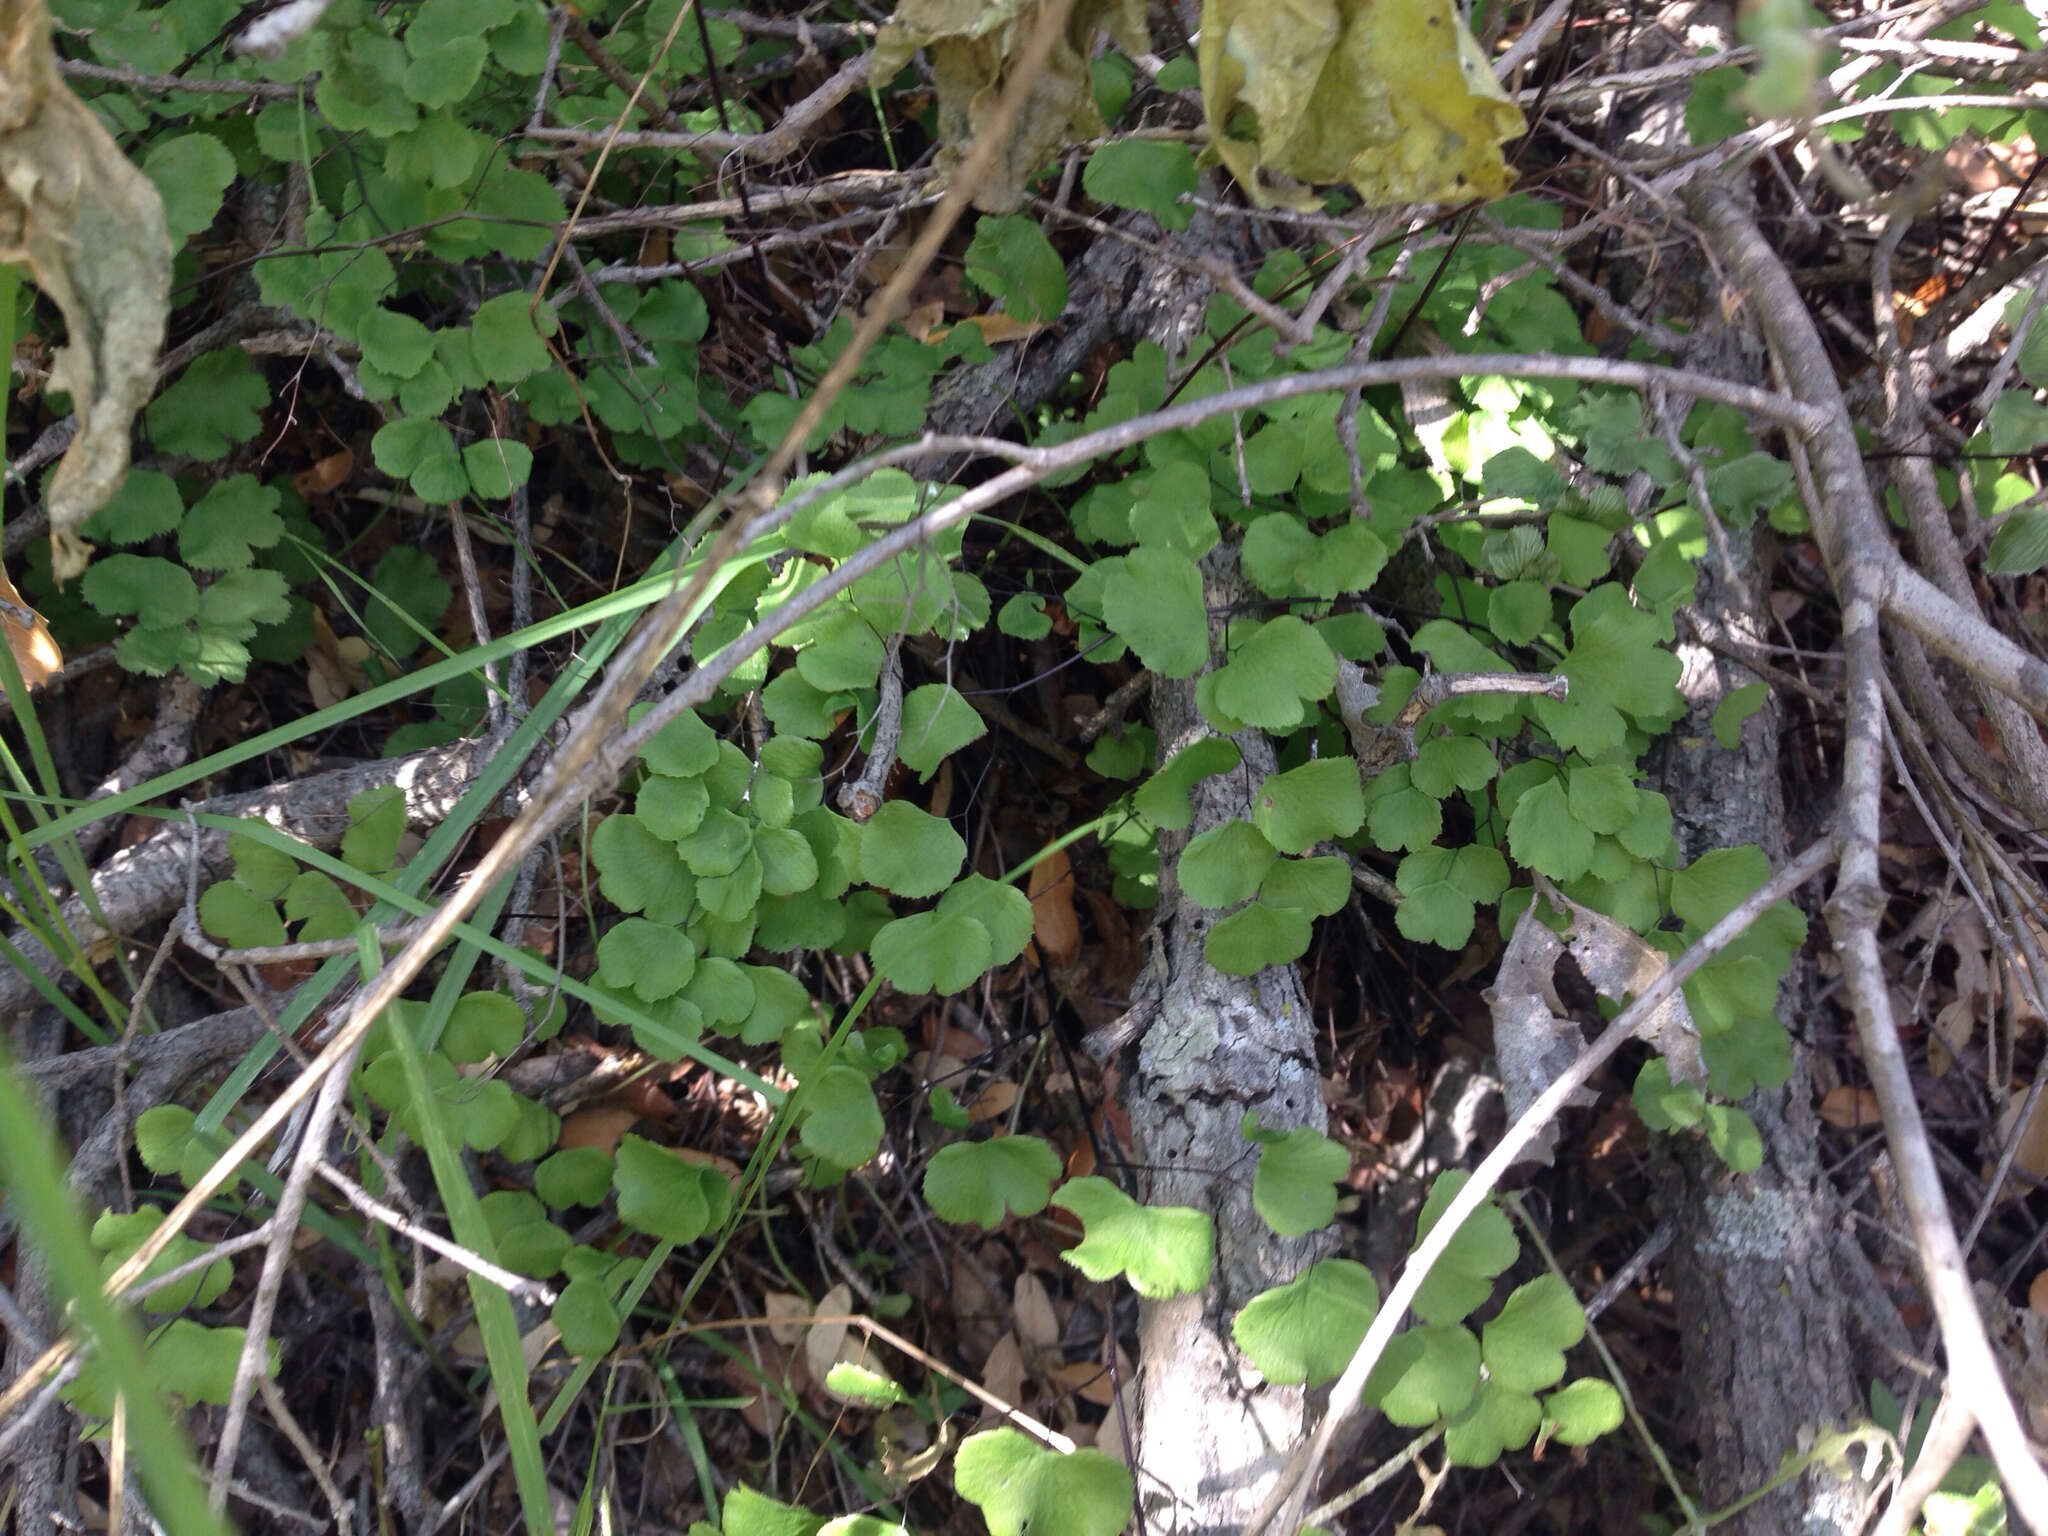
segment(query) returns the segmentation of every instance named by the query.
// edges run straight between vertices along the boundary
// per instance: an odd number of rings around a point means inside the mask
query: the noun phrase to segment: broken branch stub
[[[1568,899],[1539,877],[1537,899],[1522,915],[1500,963],[1495,983],[1484,995],[1491,1014],[1510,1121],[1515,1120],[1571,1065],[1585,1048],[1584,1034],[1556,996],[1554,978],[1557,963],[1568,951],[1594,989],[1617,1004],[1643,993],[1668,968],[1669,958],[1622,924]],[[1705,1088],[1709,1077],[1682,992],[1655,1010],[1637,1033],[1667,1060],[1673,1080]],[[1550,1164],[1556,1136],[1554,1125],[1544,1128],[1522,1159]],[[1547,902],[1570,917],[1562,936],[1553,933],[1537,914],[1537,902]],[[1583,1106],[1595,1102],[1589,1090],[1580,1090],[1568,1103]]]
[[[127,160],[95,114],[62,83],[51,46],[49,17],[42,0],[0,0],[0,261],[20,263],[64,314],[69,339],[54,363],[49,386],[70,394],[78,422],[78,434],[56,469],[47,492],[54,574],[61,583],[82,573],[90,557],[79,526],[119,489],[129,465],[130,423],[152,390],[167,317],[172,251],[162,200],[150,179]]]

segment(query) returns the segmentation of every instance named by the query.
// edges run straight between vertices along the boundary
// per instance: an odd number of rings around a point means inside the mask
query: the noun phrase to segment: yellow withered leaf
[[[942,175],[957,166],[984,128],[1021,53],[1044,12],[1037,0],[903,0],[876,40],[871,79],[884,83],[923,48],[936,81],[940,148],[937,163]],[[1089,62],[1102,29],[1128,53],[1148,52],[1144,0],[1075,0],[1062,34],[1032,86],[1006,142],[999,147],[989,171],[973,189],[973,206],[987,213],[1008,213],[1022,205],[1026,181],[1070,144],[1105,131],[1094,100]]]
[[[1500,86],[1450,0],[1204,0],[1198,60],[1213,151],[1259,205],[1313,206],[1315,186],[1349,181],[1369,206],[1460,201],[1503,194],[1513,181],[1499,147],[1527,130],[1522,114]]]
[[[90,553],[76,530],[119,489],[128,468],[130,422],[152,390],[167,316],[172,253],[162,202],[152,182],[126,159],[96,115],[60,81],[50,39],[50,20],[42,0],[0,0],[0,262],[22,263],[65,316],[69,342],[54,363],[49,387],[70,394],[78,422],[77,435],[53,475],[47,494],[54,574],[60,582],[83,572]]]

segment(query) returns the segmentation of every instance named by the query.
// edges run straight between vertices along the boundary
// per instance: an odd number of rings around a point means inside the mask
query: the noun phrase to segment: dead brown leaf
[[[1080,951],[1081,933],[1074,901],[1075,886],[1070,861],[1064,849],[1056,849],[1032,867],[1027,878],[1027,892],[1033,911],[1033,936],[1041,952],[1056,965],[1071,963]]]
[[[1083,1399],[1107,1408],[1115,1403],[1118,1391],[1133,1382],[1135,1378],[1134,1363],[1120,1344],[1115,1349],[1115,1373],[1106,1372],[1098,1380],[1081,1389]]]
[[[984,1362],[980,1372],[980,1385],[1003,1404],[1014,1408],[1022,1405],[1026,1370],[1021,1348],[1014,1333],[1005,1332],[998,1340]],[[983,1423],[995,1421],[999,1416],[994,1408],[984,1405],[981,1417]]]
[[[2009,1305],[2000,1289],[1981,1279],[1975,1286],[1976,1297],[1994,1352],[1999,1358],[2015,1396],[2024,1410],[2029,1430],[2037,1439],[2048,1432],[2048,1315],[2033,1306],[2031,1287],[2029,1308],[2023,1310]]]
[[[741,1400],[741,1415],[750,1428],[765,1436],[773,1436],[780,1426],[785,1413],[781,1401],[765,1388],[752,1363],[744,1358],[727,1358],[719,1363],[718,1374]],[[762,1370],[772,1379],[779,1379],[792,1368],[788,1352],[771,1339],[758,1342]],[[800,1360],[793,1368],[801,1370]]]
[[[130,422],[153,388],[167,316],[172,253],[163,204],[153,182],[126,159],[96,114],[66,88],[58,74],[44,0],[9,0],[0,12],[0,260],[22,263],[65,316],[69,339],[55,361],[47,387],[70,395],[78,420],[78,432],[46,491],[54,574],[60,583],[83,573],[90,554],[77,530],[121,487],[130,461]]]
[[[1831,1089],[1823,1096],[1817,1109],[1818,1117],[1829,1125],[1842,1129],[1862,1129],[1880,1124],[1881,1117],[1876,1094],[1868,1088],[1844,1084]]]
[[[806,1330],[812,1310],[808,1302],[794,1293],[766,1292],[763,1298],[763,1315],[776,1320],[769,1325],[769,1334],[779,1344],[792,1347],[801,1340]]]
[[[2036,1103],[2019,1136],[2013,1164],[2037,1180],[2048,1179],[2048,1094]],[[2013,1135],[2025,1100],[2016,1097],[2001,1116],[1999,1130],[2000,1146],[2006,1144]],[[2010,1199],[2015,1192],[2009,1182],[2000,1192],[2001,1198]]]
[[[1564,946],[1537,915],[1534,905],[1522,915],[1498,968],[1494,985],[1482,992],[1493,1019],[1495,1050],[1506,1090],[1508,1117],[1513,1121],[1569,1068],[1584,1046],[1583,1032],[1554,993],[1554,969],[1565,953]],[[1555,1124],[1544,1127],[1522,1159],[1547,1164],[1554,1160]],[[1583,1089],[1575,1098],[1582,1103],[1596,1102]]]
[[[1943,158],[1958,182],[1973,193],[1981,193],[2002,186],[2016,186],[2025,181],[2040,159],[2031,135],[2022,135],[2009,142],[1990,142],[1973,132],[1958,138],[1949,145]]]
[[[1501,960],[1494,985],[1483,994],[1493,1018],[1495,1053],[1501,1064],[1510,1121],[1516,1119],[1569,1068],[1585,1045],[1584,1032],[1569,1016],[1553,990],[1555,965],[1568,950],[1587,980],[1603,996],[1617,1002],[1643,994],[1668,967],[1669,958],[1626,927],[1563,896],[1538,877],[1538,900],[1565,912],[1570,919],[1561,941],[1540,919],[1534,904],[1523,914]],[[1653,1013],[1642,1026],[1641,1035],[1666,1058],[1674,1081],[1705,1085],[1707,1075],[1683,996],[1674,997]],[[1522,1160],[1550,1163],[1557,1134],[1552,1124],[1534,1140]],[[1577,1105],[1597,1102],[1582,1088],[1568,1101]]]
[[[1647,1129],[1631,1103],[1624,1098],[1610,1103],[1596,1120],[1587,1141],[1587,1168],[1591,1177],[1601,1185],[1609,1184],[1643,1159],[1648,1150],[1649,1140]]]
[[[564,1117],[558,1143],[561,1149],[592,1146],[614,1154],[622,1137],[638,1120],[638,1115],[633,1111],[608,1102],[600,1102]]]
[[[307,650],[309,692],[316,707],[323,709],[347,699],[368,686],[367,661],[370,651],[369,643],[360,636],[337,637],[319,607],[313,609],[314,642]]]
[[[650,1078],[639,1077],[620,1086],[612,1096],[612,1101],[620,1107],[632,1110],[640,1118],[659,1123],[670,1121],[677,1114],[677,1107],[673,1099]],[[719,1159],[718,1165],[730,1172],[732,1166],[729,1160]]]
[[[935,1014],[926,1017],[925,1044],[942,1056],[960,1062],[982,1057],[989,1049],[988,1040],[982,1035],[956,1024],[942,1023]]]
[[[956,1258],[950,1269],[951,1284],[947,1296],[961,1333],[961,1346],[964,1358],[973,1359],[980,1352],[992,1347],[1005,1330],[1001,1321],[999,1301],[978,1267],[963,1258]]]
[[[925,339],[935,343],[943,340],[953,330],[970,327],[979,330],[983,341],[990,345],[1026,339],[1048,329],[1044,320],[1027,320],[1000,313],[991,313],[967,317],[954,326],[933,329]]]
[[[1934,1037],[1928,1040],[1930,1070],[1935,1077],[1943,1076],[1952,1068],[1956,1056],[1967,1048],[1975,1032],[1976,1012],[1972,999],[1957,996],[1939,1008],[1933,1018]]]
[[[345,446],[338,451],[326,456],[292,477],[292,487],[300,496],[308,497],[329,494],[346,482],[353,470],[354,458],[353,451]]]
[[[1124,910],[1120,908],[1109,892],[1085,887],[1080,894],[1089,906],[1102,951],[1101,959],[1093,966],[1097,983],[1108,995],[1126,996],[1145,963],[1137,933]]]
[[[844,1321],[830,1320],[840,1318],[852,1310],[852,1295],[849,1287],[843,1282],[829,1289],[817,1304],[816,1315],[829,1320],[814,1325],[804,1335],[803,1354],[813,1380],[822,1384],[833,1365],[842,1360],[857,1360],[859,1356],[858,1342],[848,1338],[852,1326]]]
[[[1060,1334],[1060,1325],[1049,1293],[1044,1283],[1036,1274],[1027,1271],[1019,1276],[1013,1290],[1013,1324],[1020,1342],[1035,1351],[1051,1350],[1057,1346]]]
[[[1057,1393],[1076,1395],[1090,1401],[1106,1402],[1108,1395],[1109,1372],[1099,1361],[1084,1360],[1072,1362],[1061,1362],[1047,1367],[1043,1373]]]
[[[725,1176],[736,1192],[743,1177],[743,1169],[732,1160],[721,1155],[693,1148],[678,1146],[670,1149],[680,1159],[686,1162],[711,1168]]]
[[[908,311],[899,322],[907,333],[921,344],[930,344],[941,331],[945,310],[943,301],[933,300],[916,306]]]
[[[980,1124],[1005,1116],[1015,1103],[1019,1092],[1018,1084],[1007,1080],[998,1080],[988,1084],[975,1099],[969,1108],[970,1123]]]

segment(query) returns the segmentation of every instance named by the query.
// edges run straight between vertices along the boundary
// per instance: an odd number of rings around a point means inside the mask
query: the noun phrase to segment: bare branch
[[[138,92],[183,92],[197,94],[237,95],[261,101],[297,101],[307,93],[317,76],[297,83],[198,78],[144,74],[125,67],[117,67],[65,59],[58,62],[59,72],[69,78],[120,85]]]
[[[509,1271],[467,1248],[436,1233],[368,1194],[361,1186],[323,1159],[316,1164],[316,1174],[336,1189],[358,1211],[518,1298],[549,1307],[558,1299],[553,1289],[544,1283]]]
[[[210,1497],[216,1510],[224,1508],[250,1400],[258,1378],[268,1372],[271,1329],[298,1228],[310,1193],[311,1179],[322,1158],[329,1133],[346,1096],[350,1074],[367,1030],[351,1039],[345,1034],[336,1038],[345,1044],[325,1077],[309,1068],[294,1083],[315,1083],[318,1091],[269,1224],[271,1236],[247,1316],[244,1341],[232,1388],[222,1413],[210,1483]],[[221,1183],[240,1166],[246,1134],[207,1172],[206,1179]],[[126,1283],[132,1260],[108,1284]],[[182,1225],[172,1215],[158,1229]],[[278,1102],[291,1101],[289,1088]]]
[[[1937,1490],[1965,1449],[1977,1424],[1972,1414],[1958,1402],[1956,1384],[1952,1382],[1941,1397],[1914,1466],[1902,1479],[1873,1536],[1905,1536],[1914,1526],[1928,1498]]]
[[[1430,711],[1451,700],[1492,694],[1541,696],[1560,701],[1569,697],[1570,681],[1562,675],[1501,672],[1442,672],[1429,674],[1419,682],[1394,720],[1395,729],[1412,730]]]
[[[813,47],[870,43],[880,30],[880,24],[872,22],[830,22],[791,18],[763,16],[744,11],[709,10],[705,13],[710,19],[728,23],[747,35],[788,39]]]
[[[328,1503],[335,1531],[342,1536],[351,1536],[354,1528],[352,1508],[341,1494],[326,1466],[324,1459],[293,1415],[276,1383],[266,1375],[258,1378],[258,1391],[274,1421],[298,1454]]]
[[[630,210],[587,217],[574,222],[573,235],[579,240],[657,228],[680,228],[693,224],[737,219],[748,214],[763,215],[816,206],[829,207],[835,214],[850,203],[893,204],[914,194],[933,177],[929,170],[857,171],[822,178],[797,187],[751,189],[745,204],[737,197]]]
[[[1576,0],[1554,0],[1543,12],[1527,25],[1515,41],[1494,63],[1495,77],[1504,82],[1535,54],[1551,33],[1573,10]]]
[[[900,656],[901,635],[891,636],[885,650],[869,755],[859,778],[841,785],[836,802],[852,821],[866,823],[882,805],[888,777],[896,763],[902,728],[903,689]]]
[[[1099,709],[1076,723],[1076,734],[1083,743],[1091,743],[1112,727],[1120,727],[1132,707],[1151,688],[1156,675],[1146,669],[1134,674],[1114,690]]]
[[[238,1056],[264,1034],[265,1025],[255,1009],[243,1007],[210,1016],[160,1033],[141,1035],[129,1041],[77,1050],[46,1058],[15,1063],[15,1074],[46,1092],[61,1091],[103,1073],[119,1070],[127,1065],[188,1056],[210,1060]]]

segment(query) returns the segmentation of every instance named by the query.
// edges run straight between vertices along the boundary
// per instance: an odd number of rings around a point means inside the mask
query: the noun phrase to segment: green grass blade
[[[721,1506],[716,1478],[701,1429],[696,1420],[692,1403],[682,1389],[667,1357],[650,1353],[650,1363],[660,1379],[663,1399],[673,1417],[675,1424],[689,1454],[709,1523],[715,1526],[722,1524]]]
[[[210,1509],[195,1467],[190,1442],[160,1399],[132,1319],[103,1296],[98,1263],[79,1213],[71,1202],[57,1145],[41,1113],[15,1073],[4,1043],[0,1040],[0,1181],[49,1267],[52,1282],[112,1377],[114,1388],[126,1402],[130,1446],[155,1515],[173,1536],[225,1536],[228,1527]]]
[[[508,1294],[473,1272],[467,1278],[499,1405],[527,1529],[531,1536],[554,1536],[555,1528],[539,1433],[528,1392],[527,1373],[517,1323]],[[388,1033],[400,1058],[412,1103],[417,1109],[423,1142],[457,1242],[496,1264],[495,1242],[462,1160],[425,1074],[423,1053],[408,1028],[395,1027]],[[424,1026],[429,1038],[439,1034],[482,954],[474,944],[458,943],[430,1001]],[[492,923],[510,895],[509,880],[487,893],[476,912],[482,923]],[[364,968],[371,975],[382,957],[378,956]]]
[[[635,603],[612,617],[562,672],[443,822],[429,836],[414,858],[395,877],[395,886],[410,896],[424,890],[462,845],[472,827],[505,790],[528,755],[600,669],[627,632]],[[274,1040],[265,1040],[230,1076],[199,1115],[199,1129],[215,1130],[280,1048]],[[280,1018],[280,1028],[290,1033],[306,1022],[349,975],[348,957],[336,957],[303,984]],[[380,926],[398,919],[401,909],[382,902],[367,915],[367,921]]]
[[[623,620],[669,596],[678,582],[675,573],[665,570],[607,596],[422,669],[227,748],[120,793],[76,806],[24,838],[24,848],[34,850],[106,817],[131,813],[147,802],[308,737],[324,734],[354,719],[470,673],[484,664],[597,624],[618,629],[604,650],[613,650],[624,632]],[[740,570],[767,558],[769,550],[758,547],[726,563],[703,598],[707,606]]]
[[[16,945],[4,935],[0,935],[0,959],[17,971],[45,1002],[56,1009],[88,1038],[101,1045],[111,1042],[105,1029],[95,1022],[39,967],[32,966]]]

